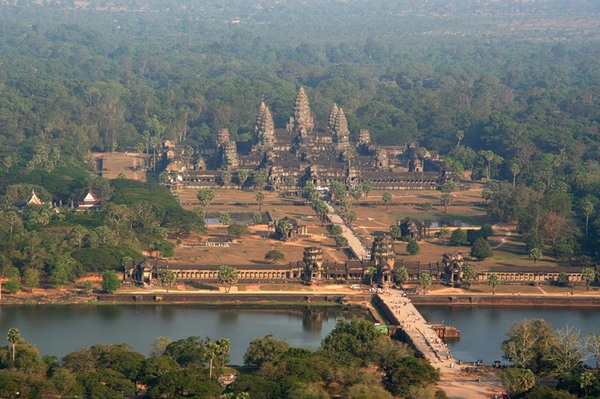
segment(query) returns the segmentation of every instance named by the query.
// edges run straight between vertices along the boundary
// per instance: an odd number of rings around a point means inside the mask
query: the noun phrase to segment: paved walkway
[[[348,241],[348,246],[352,249],[359,260],[364,258],[368,252],[361,242],[356,236],[352,230],[346,225],[344,221],[334,208],[330,205],[327,205],[329,211],[328,216],[333,225],[339,225],[342,229],[342,234]]]
[[[482,399],[487,398],[492,398],[502,392],[501,383],[494,373],[487,372],[482,368],[473,368],[472,372],[465,372],[466,365],[459,365],[444,342],[438,338],[435,332],[429,324],[421,315],[409,299],[400,295],[398,291],[392,290],[390,294],[379,294],[378,296],[383,306],[387,307],[388,313],[393,316],[391,323],[397,323],[416,349],[434,367],[440,371],[441,380],[438,385],[452,398]]]

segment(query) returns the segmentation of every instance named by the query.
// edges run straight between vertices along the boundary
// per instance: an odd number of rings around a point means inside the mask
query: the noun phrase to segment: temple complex
[[[168,144],[164,156],[168,163],[160,182],[172,188],[183,187],[204,188],[257,186],[253,177],[260,169],[267,173],[265,186],[272,190],[288,189],[300,186],[311,180],[315,186],[328,187],[334,180],[350,188],[369,180],[375,189],[397,190],[406,189],[438,189],[447,178],[452,178],[452,172],[443,167],[442,163],[430,153],[422,157],[415,145],[409,144],[402,147],[381,147],[372,143],[370,132],[364,129],[357,132],[357,142],[351,142],[347,119],[343,108],[334,103],[325,126],[320,129],[314,119],[308,96],[304,88],[300,87],[295,102],[293,114],[284,128],[276,127],[270,110],[266,102],[261,102],[255,122],[253,141],[244,143],[231,141],[228,129],[219,130],[213,146],[207,146],[193,151]],[[220,178],[226,170],[231,178],[231,186]]]

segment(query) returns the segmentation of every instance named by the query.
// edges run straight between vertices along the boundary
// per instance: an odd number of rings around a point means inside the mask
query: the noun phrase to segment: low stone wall
[[[309,293],[303,294],[275,294],[271,293],[267,294],[253,293],[221,293],[199,294],[166,293],[146,294],[139,294],[131,293],[129,294],[112,294],[98,295],[97,299],[102,302],[123,303],[156,303],[160,302],[171,303],[232,303],[247,304],[271,302],[276,302],[287,303],[294,302],[306,304],[313,303],[341,303],[343,298],[348,299],[353,302],[369,302],[371,299],[371,295],[323,294],[313,294]]]
[[[418,295],[410,297],[414,305],[441,305],[445,306],[450,305],[455,306],[558,306],[575,306],[600,307],[600,297],[556,296],[549,297],[543,296],[499,295],[473,296],[466,295],[448,296],[439,296]]]

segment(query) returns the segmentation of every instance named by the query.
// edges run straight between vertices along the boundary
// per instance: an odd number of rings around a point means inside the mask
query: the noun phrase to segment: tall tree
[[[464,137],[464,131],[460,130],[458,130],[455,135],[457,140],[456,148],[458,149],[460,146],[461,142]]]
[[[274,361],[280,358],[289,349],[289,345],[285,340],[281,340],[273,337],[272,333],[268,333],[265,337],[253,339],[248,346],[244,355],[244,364],[248,366],[260,367],[263,363]]]
[[[432,278],[430,274],[428,273],[420,273],[418,277],[418,286],[422,287],[425,291],[432,283]]]
[[[216,361],[217,364],[222,365],[226,362],[227,357],[230,351],[230,343],[229,339],[225,338],[221,338],[214,341],[210,340],[207,341],[204,346],[205,352],[208,359],[209,365],[209,380],[213,379],[212,378],[213,365]]]
[[[247,170],[246,169],[242,169],[238,171],[237,172],[237,179],[239,184],[239,188],[242,189],[249,176],[249,174]]]
[[[366,180],[362,182],[361,188],[362,192],[364,192],[365,197],[368,197],[370,192],[373,190],[373,184],[370,180]]]
[[[8,331],[7,335],[7,339],[10,344],[12,348],[12,361],[14,367],[15,357],[15,353],[16,345],[20,340],[21,338],[19,330],[16,328],[10,328]]]
[[[409,276],[408,272],[406,268],[402,266],[398,267],[393,268],[393,278],[395,283],[400,285],[401,286],[407,282],[408,282]]]
[[[175,285],[176,281],[176,277],[175,273],[171,270],[166,270],[162,273],[161,278],[161,282],[166,288],[168,294],[169,290],[169,286]]]
[[[224,171],[222,171],[221,174],[220,178],[224,186],[226,186],[230,183],[232,179],[232,175],[230,171],[226,170]]]
[[[235,268],[230,266],[223,265],[219,267],[217,278],[220,284],[222,284],[225,288],[225,293],[229,293],[232,286],[237,282],[238,278],[239,270]]]
[[[510,171],[513,177],[512,185],[515,187],[516,181],[516,177],[520,172],[520,166],[517,162],[513,162],[510,167]]]
[[[264,189],[267,182],[268,177],[268,173],[266,169],[262,168],[260,169],[254,173],[253,178],[253,183],[256,189],[260,191]]]
[[[586,283],[586,290],[589,290],[589,287],[591,283],[595,281],[596,277],[596,272],[594,269],[590,268],[583,268],[582,271],[581,275],[581,279]]]
[[[534,261],[534,267],[536,264],[537,260],[542,258],[543,254],[541,249],[537,247],[534,247],[529,250],[529,257],[533,259]]]
[[[201,189],[197,192],[196,196],[201,205],[204,208],[205,212],[208,206],[214,199],[215,195],[215,191],[212,189]]]
[[[387,212],[389,208],[389,204],[392,200],[393,197],[391,192],[387,191],[385,191],[382,195],[382,200],[386,207],[386,212]]]
[[[468,284],[461,284],[464,285],[466,289],[467,288],[471,285],[471,280],[475,279],[477,277],[478,273],[476,269],[472,265],[466,264],[468,265],[463,266],[462,270],[463,274],[462,278],[467,281],[465,282]]]
[[[495,289],[498,284],[499,286],[500,280],[500,279],[498,275],[496,274],[493,274],[489,275],[487,280],[487,284],[492,287],[493,293],[495,296]]]
[[[265,196],[265,194],[261,191],[257,191],[255,194],[255,198],[258,204],[258,210],[261,211],[263,202],[264,202]]]
[[[585,339],[586,346],[587,350],[591,355],[594,359],[596,363],[596,369],[600,368],[600,334],[592,334],[594,333],[588,335]]]
[[[370,266],[365,270],[365,274],[369,276],[370,282],[369,282],[372,287],[373,284],[373,280],[375,275],[377,274],[378,270],[376,267]]]
[[[453,199],[452,194],[448,192],[443,192],[440,198],[440,202],[444,207],[444,212],[446,215],[447,211],[447,207],[452,203]]]
[[[588,233],[589,217],[593,212],[594,208],[593,204],[590,200],[586,198],[586,199],[582,200],[580,204],[580,207],[582,212],[585,217],[585,235],[586,239],[588,237]]]

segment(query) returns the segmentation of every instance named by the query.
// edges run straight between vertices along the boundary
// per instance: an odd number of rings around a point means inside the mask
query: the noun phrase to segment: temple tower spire
[[[339,108],[337,113],[335,119],[333,127],[333,136],[334,142],[338,143],[338,149],[342,150],[348,147],[349,141],[349,132],[347,120],[344,113],[343,109]]]
[[[339,109],[336,103],[334,103],[329,115],[327,129],[332,132],[333,132],[336,118],[339,111]]]
[[[314,127],[314,123],[307,94],[302,86],[301,86],[295,101],[294,116],[294,129],[297,133],[302,141],[306,141],[312,132]]]
[[[255,135],[257,139],[259,144],[263,149],[272,148],[274,143],[274,138],[275,134],[274,123],[271,112],[264,102],[261,102],[255,125]]]

